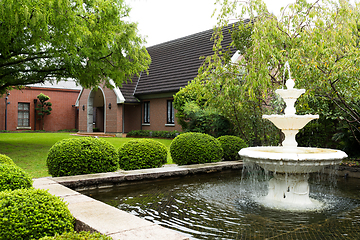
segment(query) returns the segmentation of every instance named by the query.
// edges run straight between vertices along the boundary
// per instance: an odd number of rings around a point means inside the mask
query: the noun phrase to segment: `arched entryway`
[[[92,89],[89,96],[87,103],[87,132],[92,132],[96,131],[101,132],[105,132],[105,119],[106,113],[105,115],[106,108],[104,108],[105,104],[105,98],[103,90],[100,86],[96,89]]]

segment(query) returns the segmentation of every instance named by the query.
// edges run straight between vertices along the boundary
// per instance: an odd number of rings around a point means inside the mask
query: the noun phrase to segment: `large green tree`
[[[112,79],[118,86],[140,72],[146,70],[150,63],[150,57],[143,45],[144,39],[137,33],[137,25],[126,20],[130,10],[123,0],[1,0],[0,5],[0,92],[2,93],[9,88],[28,84],[41,83],[45,81],[57,81],[61,79],[73,79],[79,84],[85,87],[91,87],[103,82],[110,86],[109,80]]]
[[[345,123],[351,132],[353,137],[357,138],[360,128],[360,74],[360,44],[360,7],[359,3],[352,4],[345,0],[319,0],[309,3],[305,0],[299,0],[292,4],[285,6],[278,17],[270,13],[262,0],[236,1],[218,1],[220,6],[219,27],[214,36],[216,53],[212,56],[207,58],[205,64],[200,70],[197,80],[205,82],[209,89],[209,96],[216,100],[208,103],[223,111],[226,116],[236,122],[237,112],[242,112],[250,117],[257,116],[256,122],[261,122],[259,115],[273,108],[272,112],[280,111],[273,102],[278,100],[274,94],[274,89],[284,86],[284,82],[290,75],[284,71],[285,63],[289,62],[291,69],[291,77],[296,79],[296,87],[308,89],[298,102],[298,110],[302,113],[320,114],[326,118],[335,118]],[[250,24],[234,24],[233,39],[232,45],[237,47],[242,55],[238,62],[232,62],[221,45],[222,35],[222,26],[228,25],[228,19],[238,19],[240,23],[250,19]]]

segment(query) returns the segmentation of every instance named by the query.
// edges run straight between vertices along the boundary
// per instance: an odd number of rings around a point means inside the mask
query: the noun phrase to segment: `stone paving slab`
[[[180,176],[184,176],[190,174],[207,173],[229,169],[241,169],[244,164],[240,161],[224,161],[220,162],[179,166],[175,164],[159,168],[144,169],[127,171],[122,170],[115,172],[92,174],[71,176],[51,178],[55,181],[63,185],[76,190],[82,190],[92,188],[100,188],[123,184],[129,181],[137,181]]]
[[[108,173],[104,173],[52,178],[44,178],[34,179],[33,187],[47,190],[52,194],[62,198],[68,205],[70,211],[76,220],[75,229],[78,231],[86,230],[87,231],[96,231],[110,236],[114,239],[131,240],[137,239],[158,240],[185,240],[189,238],[173,230],[161,226],[101,202],[79,193],[65,186],[70,186],[74,188],[84,187],[90,185],[97,187],[103,187],[116,185],[116,184],[149,179],[163,178],[198,173],[206,173],[228,169],[238,169],[242,168],[242,162],[221,162],[215,163],[181,166],[172,165],[160,168],[147,169],[128,171],[120,171]]]
[[[131,214],[101,202],[81,194],[62,185],[48,178],[34,179],[33,186],[38,189],[45,189],[50,193],[61,198],[68,204],[68,208],[76,220],[75,225],[75,230],[80,231],[95,231],[110,236],[114,239],[130,240],[137,239],[146,239],[150,240],[154,239],[164,239],[185,240],[188,238],[170,229],[165,228],[146,220],[137,217]]]
[[[81,194],[71,189],[59,184],[56,182],[55,182],[51,184],[40,184],[35,180],[33,185],[35,188],[48,190],[48,192],[59,197],[72,196],[76,195],[80,195]]]
[[[122,231],[122,232],[110,235],[114,240],[130,239],[137,240],[145,239],[158,240],[170,240],[174,239],[174,234],[173,230],[165,232],[161,226],[154,224],[154,225],[141,228],[141,230],[135,229],[127,231]],[[182,236],[178,236],[180,237],[176,239],[189,239],[189,238]]]
[[[90,202],[80,202],[71,204],[70,203],[68,207],[72,214],[76,219],[82,219],[82,222],[87,225],[101,233],[107,235],[116,233],[135,229],[153,225],[154,223],[144,220],[126,212],[97,201],[92,201]]]

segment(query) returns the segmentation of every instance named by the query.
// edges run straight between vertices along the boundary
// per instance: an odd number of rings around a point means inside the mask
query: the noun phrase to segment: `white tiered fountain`
[[[305,92],[305,89],[294,89],[294,80],[288,79],[286,83],[287,89],[279,89],[275,92],[280,95],[284,100],[286,104],[285,115],[263,115],[263,118],[269,120],[277,126],[284,133],[285,137],[281,147],[252,147],[241,149],[238,154],[243,158],[244,162],[251,162],[257,164],[265,170],[273,172],[273,178],[269,181],[268,194],[260,199],[257,200],[265,205],[282,209],[301,210],[309,210],[318,209],[321,203],[309,197],[308,173],[317,172],[330,165],[337,165],[348,155],[342,151],[330,149],[297,147],[297,143],[295,137],[299,130],[305,126],[308,122],[319,117],[318,115],[295,115],[296,111],[294,105],[298,97]]]

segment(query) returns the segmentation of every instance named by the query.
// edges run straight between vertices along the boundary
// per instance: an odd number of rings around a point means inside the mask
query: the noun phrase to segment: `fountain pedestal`
[[[268,194],[264,198],[265,202],[272,202],[276,201],[276,202],[295,205],[298,207],[308,208],[314,206],[314,201],[310,199],[309,194],[308,174],[291,174],[277,173],[273,175],[273,178],[269,181]]]

